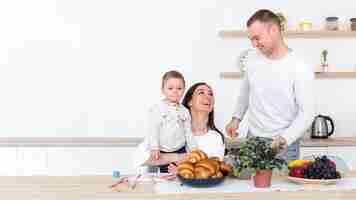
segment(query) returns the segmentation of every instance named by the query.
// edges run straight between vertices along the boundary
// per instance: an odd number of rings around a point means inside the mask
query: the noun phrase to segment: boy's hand
[[[160,156],[160,151],[158,150],[151,150],[150,155],[151,153],[150,158],[150,159],[155,160],[159,160]]]

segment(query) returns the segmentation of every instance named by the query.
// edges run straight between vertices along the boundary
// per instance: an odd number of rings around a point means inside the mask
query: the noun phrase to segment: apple
[[[290,172],[290,176],[294,177],[303,178],[304,176],[304,172],[306,168],[304,164],[303,166],[299,166],[292,168]]]

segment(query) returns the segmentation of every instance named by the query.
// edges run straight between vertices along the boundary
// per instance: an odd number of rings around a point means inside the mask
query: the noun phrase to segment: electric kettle
[[[329,116],[319,115],[315,117],[311,128],[311,138],[327,138],[333,134],[334,130],[334,125],[333,121]],[[329,127],[327,122],[331,123]]]

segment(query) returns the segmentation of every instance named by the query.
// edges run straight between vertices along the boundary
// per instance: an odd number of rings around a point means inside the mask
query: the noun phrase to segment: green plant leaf
[[[252,137],[240,144],[240,150],[234,152],[239,161],[238,165],[234,166],[234,174],[236,169],[237,176],[242,170],[247,168],[250,169],[254,172],[261,169],[279,169],[279,170],[283,168],[283,166],[287,166],[285,160],[276,157],[278,152],[275,149],[271,148],[272,139],[268,138],[258,137]]]

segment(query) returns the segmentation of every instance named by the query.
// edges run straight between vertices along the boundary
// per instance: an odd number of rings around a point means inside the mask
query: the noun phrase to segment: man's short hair
[[[281,30],[281,23],[280,19],[276,14],[269,10],[266,9],[262,9],[257,11],[248,19],[246,26],[247,24],[247,27],[250,27],[255,21],[259,21],[263,23],[270,23],[274,24],[278,26],[279,30]]]

